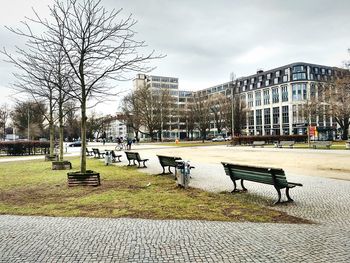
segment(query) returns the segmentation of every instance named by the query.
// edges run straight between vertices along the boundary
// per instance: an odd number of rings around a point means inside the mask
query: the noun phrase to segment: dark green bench
[[[142,161],[143,163],[143,167],[148,167],[144,163],[150,159],[141,159],[141,158],[138,152],[132,152],[126,151],[125,153],[127,158],[129,162],[128,166],[132,165],[131,164],[131,161],[133,161],[133,165],[136,165],[135,161],[139,162],[138,163],[138,167],[140,168],[140,165]]]
[[[114,150],[111,150],[110,153],[112,157],[112,162],[118,162],[116,161],[121,162],[121,159],[120,159],[122,156],[123,155],[119,155],[115,154]]]
[[[283,148],[283,146],[288,146],[289,148],[293,148],[293,147],[295,143],[295,141],[279,141],[281,142],[277,142],[275,145],[276,148]]]
[[[254,148],[256,146],[264,147],[265,143],[265,141],[253,141],[252,146]]]
[[[92,148],[94,155],[95,158],[104,158],[105,153],[101,153],[98,148]]]
[[[89,150],[88,149],[87,147],[86,150],[86,155],[89,156],[93,156],[94,154],[94,152]]]
[[[247,191],[243,183],[244,180],[265,184],[273,185],[278,193],[278,201],[274,204],[281,203],[281,189],[286,189],[287,202],[292,202],[293,200],[289,194],[289,189],[298,186],[302,186],[302,184],[289,182],[287,181],[285,173],[283,169],[271,168],[259,167],[243,165],[237,165],[235,164],[222,162],[225,170],[226,175],[230,176],[231,180],[233,181],[234,187],[233,192],[238,192],[236,184],[236,180],[241,180],[241,184],[243,191]]]
[[[318,147],[326,147],[327,149],[331,149],[330,148],[332,144],[332,142],[330,141],[316,141],[312,142],[312,145],[315,150]]]
[[[172,167],[176,168],[175,169],[175,176],[176,178],[177,169],[176,171],[177,164],[176,160],[182,160],[182,158],[181,157],[167,156],[161,155],[157,155],[158,158],[161,166],[162,166],[163,170],[163,173],[161,174],[165,174],[165,167],[168,167],[168,170],[171,175],[172,173],[170,169]]]

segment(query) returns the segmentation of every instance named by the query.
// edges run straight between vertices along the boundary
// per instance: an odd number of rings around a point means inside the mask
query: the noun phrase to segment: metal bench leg
[[[170,166],[168,166],[168,170],[171,175],[172,173],[170,169]]]
[[[131,160],[128,160],[129,162],[128,166],[131,166]]]
[[[145,164],[146,161],[143,161],[143,167],[147,168],[147,166]]]
[[[247,190],[244,185],[243,182],[245,180],[241,179],[241,183],[242,189],[243,191],[247,191]]]
[[[286,188],[286,194],[288,201],[289,202],[293,202],[294,200],[290,197],[289,193],[289,189],[291,188],[287,187]]]
[[[237,187],[235,180],[232,180],[234,185],[234,188],[231,192],[231,193],[238,192]]]
[[[117,155],[118,161],[119,162],[121,162],[121,159],[120,158],[122,157],[118,156]]]
[[[281,203],[281,192],[279,188],[275,187],[276,190],[278,194],[278,201],[273,204],[276,204]]]
[[[165,174],[165,168],[166,167],[162,166],[163,170],[162,174]]]

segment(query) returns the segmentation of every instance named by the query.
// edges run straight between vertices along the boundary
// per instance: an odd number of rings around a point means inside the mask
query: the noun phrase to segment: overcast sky
[[[350,46],[349,22],[350,0],[344,0],[219,0],[214,1],[204,0],[179,0],[175,1],[165,0],[101,0],[107,8],[122,8],[125,15],[132,13],[138,23],[135,28],[138,33],[137,38],[141,40],[145,40],[149,47],[168,56],[154,64],[158,68],[150,74],[157,75],[179,77],[180,89],[189,90],[197,90],[229,81],[231,71],[238,77],[254,74],[259,67],[266,70],[294,62],[300,61],[332,66],[340,66],[342,62],[348,58],[347,50]],[[19,22],[26,16],[32,16],[31,7],[35,8],[43,17],[48,16],[47,7],[53,0],[11,0],[1,2],[0,17],[0,47],[11,50],[14,45],[19,44],[19,39],[5,29],[3,25],[14,26],[19,26]],[[15,81],[12,75],[13,69],[10,65],[0,60],[0,104],[11,99],[7,96],[12,92],[8,87]],[[111,104],[107,107],[99,107],[99,110],[112,114],[118,110]],[[132,85],[131,81],[117,84],[120,90],[131,89]]]

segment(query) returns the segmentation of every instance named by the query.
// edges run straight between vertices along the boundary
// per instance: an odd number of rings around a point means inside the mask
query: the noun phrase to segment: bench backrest
[[[330,145],[333,143],[330,141],[314,141],[313,144],[316,145],[320,145],[325,146]]]
[[[253,145],[261,145],[265,144],[265,141],[253,141]]]
[[[137,152],[125,152],[128,160],[139,160],[141,159],[139,153]]]
[[[99,154],[99,150],[96,148],[92,148],[94,154]]]
[[[266,184],[275,185],[282,188],[287,186],[288,183],[283,169],[270,168],[250,166],[242,165],[238,165],[230,163],[222,163],[224,167],[226,175],[230,176],[232,180],[242,179],[262,183]]]
[[[295,141],[280,141],[280,144],[283,145],[290,145],[295,144]]]
[[[176,160],[182,160],[182,158],[181,157],[167,156],[157,155],[159,159],[161,165],[164,166],[169,166],[176,167],[177,165]]]

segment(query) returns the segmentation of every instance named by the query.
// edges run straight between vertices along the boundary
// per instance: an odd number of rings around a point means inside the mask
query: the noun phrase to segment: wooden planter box
[[[67,173],[68,179],[68,186],[99,186],[100,184],[100,174],[96,172],[89,170],[85,173],[83,174],[79,172],[75,172]]]
[[[53,161],[52,164],[52,170],[67,170],[72,169],[72,165],[71,162],[67,161]]]
[[[59,157],[58,154],[53,154],[55,155],[51,156],[48,154],[46,154],[45,157],[45,161],[58,161]]]

